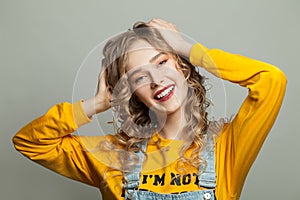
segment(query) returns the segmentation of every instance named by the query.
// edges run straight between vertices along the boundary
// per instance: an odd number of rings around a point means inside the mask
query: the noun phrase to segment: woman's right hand
[[[107,90],[106,79],[107,73],[106,75],[106,71],[103,66],[99,74],[98,78],[98,82],[97,91],[95,96],[89,99],[82,102],[83,109],[85,110],[87,116],[91,118],[94,114],[97,114],[105,111],[111,108],[111,100]]]

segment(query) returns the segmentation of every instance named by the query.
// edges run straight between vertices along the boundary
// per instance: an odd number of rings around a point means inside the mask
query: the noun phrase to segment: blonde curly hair
[[[206,110],[210,103],[206,98],[205,77],[201,76],[195,67],[186,59],[176,54],[172,48],[163,38],[159,31],[143,22],[134,23],[133,29],[118,35],[110,39],[106,44],[103,50],[104,57],[102,61],[102,67],[105,67],[107,74],[106,78],[107,92],[111,95],[114,118],[113,122],[116,133],[110,141],[100,145],[102,151],[109,151],[119,152],[119,164],[121,172],[126,172],[132,170],[135,165],[140,162],[138,157],[135,153],[141,150],[140,143],[147,140],[160,128],[157,118],[145,104],[141,102],[131,89],[126,77],[126,67],[128,63],[128,53],[132,44],[138,40],[143,40],[147,42],[157,50],[171,55],[176,61],[186,80],[188,87],[188,98],[185,105],[185,112],[184,116],[187,123],[183,129],[185,140],[181,148],[180,153],[179,163],[186,163],[198,169],[200,165],[206,166],[206,161],[199,155],[205,148],[206,143],[204,137],[207,131],[209,123]],[[192,149],[190,157],[185,157],[185,151]],[[160,149],[160,141],[157,141],[157,145]],[[160,152],[164,155],[164,150]]]

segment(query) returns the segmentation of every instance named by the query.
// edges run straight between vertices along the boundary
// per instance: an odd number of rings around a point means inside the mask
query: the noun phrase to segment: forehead
[[[157,50],[147,42],[143,40],[139,40],[135,42],[134,42],[129,49],[128,54],[128,64],[126,70],[127,71],[129,71],[137,67],[146,66],[144,65],[150,64],[150,60],[156,55],[160,53],[158,50]]]

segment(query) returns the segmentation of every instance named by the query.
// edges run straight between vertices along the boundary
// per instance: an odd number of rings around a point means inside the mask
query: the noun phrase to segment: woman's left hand
[[[191,48],[193,45],[184,39],[182,35],[180,33],[175,25],[173,24],[158,18],[155,18],[148,22],[148,25],[153,27],[157,29],[161,34],[168,44],[173,48],[176,53],[186,57],[188,58],[190,53]]]

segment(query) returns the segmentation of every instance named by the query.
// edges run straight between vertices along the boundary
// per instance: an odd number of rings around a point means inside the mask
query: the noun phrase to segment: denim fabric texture
[[[210,138],[206,149],[201,156],[206,159],[207,163],[205,170],[203,170],[203,166],[199,166],[199,171],[202,172],[199,177],[199,186],[207,188],[206,190],[200,190],[191,192],[187,192],[178,194],[165,194],[157,193],[149,191],[141,191],[137,189],[140,183],[140,173],[142,169],[142,164],[144,157],[142,151],[136,152],[141,162],[135,166],[135,169],[131,172],[126,173],[125,178],[127,181],[123,188],[126,191],[125,196],[125,200],[197,200],[216,200],[214,193],[214,190],[216,186],[215,160],[214,157],[214,147],[213,140]],[[144,152],[147,146],[147,142],[138,145],[142,145],[142,150],[143,148]]]

